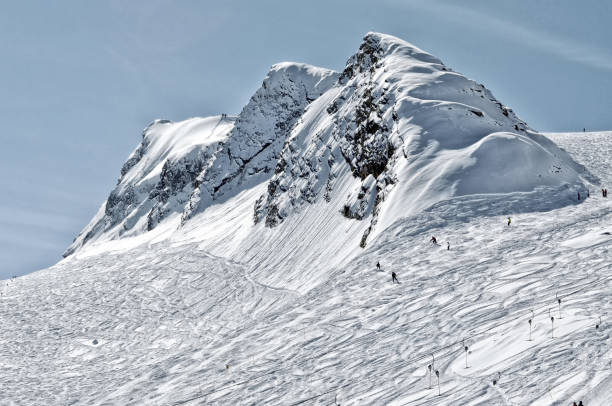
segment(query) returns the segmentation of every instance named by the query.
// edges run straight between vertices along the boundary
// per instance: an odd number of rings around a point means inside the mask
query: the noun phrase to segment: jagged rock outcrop
[[[213,148],[211,149],[197,149],[186,156],[175,160],[167,160],[162,169],[159,180],[155,187],[150,193],[148,198],[155,203],[148,215],[147,224],[147,230],[151,230],[172,211],[182,212],[184,207],[192,193],[196,185],[197,178],[206,166],[209,165],[214,156],[218,151]]]
[[[63,256],[67,256],[91,240],[103,235],[110,239],[133,235],[153,230],[158,224],[172,213],[181,213],[193,190],[196,178],[209,163],[221,147],[229,132],[233,127],[234,119],[226,116],[190,119],[180,123],[173,123],[168,120],[155,120],[143,130],[141,143],[131,155],[121,169],[121,175],[116,186],[98,213],[90,223],[75,239]]]
[[[219,202],[232,196],[234,192],[239,190],[242,184],[254,185],[271,177],[284,144],[295,124],[309,104],[327,90],[337,79],[337,73],[329,70],[298,63],[281,63],[272,67],[260,88],[253,96],[237,118],[235,127],[210,166],[205,169],[197,178],[196,187],[183,214],[183,223],[215,201]]]

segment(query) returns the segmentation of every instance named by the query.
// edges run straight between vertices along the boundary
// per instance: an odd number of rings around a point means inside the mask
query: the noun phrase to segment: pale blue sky
[[[221,113],[237,113],[260,84],[271,64],[289,59],[341,70],[368,30],[394,34],[441,58],[448,66],[486,85],[502,102],[510,106],[533,127],[545,131],[596,130],[612,129],[612,54],[611,1],[437,1],[433,0],[321,1],[101,1],[89,2],[77,0],[3,2],[0,11],[0,104],[0,190],[0,277],[22,274],[54,264],[79,230],[89,221],[116,182],[122,163],[140,140],[140,130],[155,118],[182,119]]]

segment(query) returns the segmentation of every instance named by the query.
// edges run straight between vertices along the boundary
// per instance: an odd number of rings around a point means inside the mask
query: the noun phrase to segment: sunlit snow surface
[[[386,405],[566,405],[581,399],[588,406],[612,403],[612,352],[610,348],[612,297],[612,198],[605,199],[594,188],[586,202],[550,211],[512,215],[512,195],[461,197],[442,202],[415,216],[398,220],[345,266],[328,267],[312,258],[317,277],[303,292],[275,287],[270,278],[257,277],[265,271],[211,255],[196,237],[202,230],[187,230],[180,236],[136,245],[128,250],[70,257],[52,268],[1,284],[0,403],[10,405],[228,405],[299,404]],[[547,135],[609,186],[612,182],[612,132]],[[265,270],[268,274],[282,274],[285,282],[300,278],[292,266],[279,262],[281,268]],[[440,397],[435,376],[430,390],[427,365],[433,362],[440,375]],[[528,341],[531,309],[534,315],[532,341]],[[401,284],[391,284],[390,271],[396,271]],[[442,246],[435,246],[427,241],[434,234]],[[279,257],[290,250],[279,242]],[[380,259],[383,271],[377,272],[374,264]],[[555,318],[553,339],[549,313]],[[513,218],[511,227],[506,226],[507,215]],[[556,297],[562,298],[560,315]],[[467,370],[464,347],[468,345]]]

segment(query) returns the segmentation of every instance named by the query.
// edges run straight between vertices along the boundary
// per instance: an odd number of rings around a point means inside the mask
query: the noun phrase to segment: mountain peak
[[[263,89],[278,89],[286,85],[288,81],[302,84],[306,90],[310,99],[313,99],[319,96],[323,90],[327,90],[337,79],[338,73],[332,70],[303,63],[291,62],[283,62],[272,65],[262,85]]]
[[[413,45],[403,40],[391,35],[374,32],[370,32],[365,35],[357,52],[348,59],[345,68],[340,77],[340,82],[344,83],[358,74],[366,72],[373,73],[376,69],[393,65],[395,70],[398,66],[402,69],[412,65],[417,66],[425,64],[430,68],[437,70],[447,70],[441,60]]]
[[[387,55],[398,54],[416,59],[424,62],[442,64],[440,60],[434,56],[414,45],[404,40],[392,35],[376,32],[368,32],[364,37],[360,49],[363,47],[376,48],[383,55]]]

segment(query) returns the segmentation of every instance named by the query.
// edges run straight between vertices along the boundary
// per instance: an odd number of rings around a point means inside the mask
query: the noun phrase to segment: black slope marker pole
[[[554,316],[551,316],[551,338],[554,338]]]
[[[528,320],[529,326],[529,337],[528,341],[532,341],[532,319],[530,319]]]
[[[465,354],[465,367],[467,370],[468,366],[468,349],[469,349],[467,345],[465,345],[465,339],[463,339],[462,342],[462,346],[464,350]]]
[[[497,385],[498,381],[501,379],[501,372],[498,372],[498,376],[497,378],[493,380],[493,384],[494,386]]]

